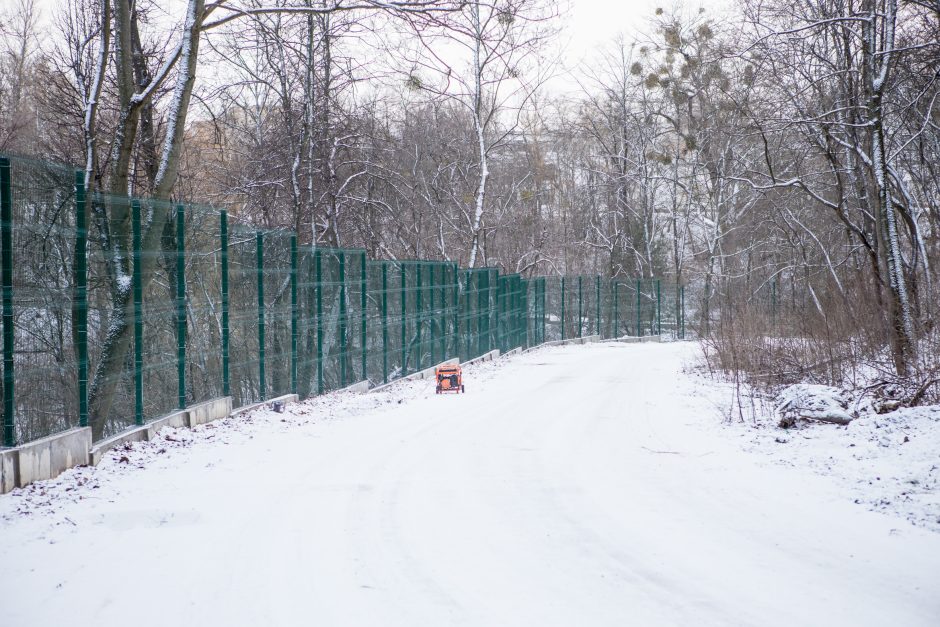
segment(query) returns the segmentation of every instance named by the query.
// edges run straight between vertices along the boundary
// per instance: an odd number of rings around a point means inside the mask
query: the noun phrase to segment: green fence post
[[[297,394],[298,392],[298,325],[299,321],[298,300],[298,253],[297,238],[296,234],[292,234],[290,238],[290,259],[291,263],[290,274],[291,309],[291,347],[290,370],[290,384],[292,393]]]
[[[348,331],[347,324],[347,312],[346,301],[347,297],[345,267],[345,252],[341,251],[338,253],[339,259],[339,267],[340,299],[339,303],[340,311],[339,315],[340,335],[340,387],[344,389],[347,385],[347,380],[348,374],[347,370],[348,344],[347,335]]]
[[[404,262],[399,262],[400,274],[400,289],[401,311],[401,371],[400,376],[403,377],[408,373],[406,371],[407,345],[406,335],[407,329],[406,285],[407,286],[405,265]]]
[[[540,343],[544,343],[546,340],[545,332],[546,320],[546,293],[547,281],[545,277],[540,278],[541,284],[541,320]]]
[[[519,298],[519,278],[513,277],[507,285],[508,291],[508,300],[507,304],[508,312],[508,348],[512,349],[518,346],[519,322],[519,309],[521,302]]]
[[[514,348],[520,345],[519,334],[521,316],[520,313],[521,304],[520,283],[520,279],[514,277],[511,284],[510,297],[510,348]]]
[[[76,230],[76,239],[73,268],[75,285],[75,295],[74,310],[78,373],[79,427],[88,427],[88,362],[87,319],[88,315],[87,298],[87,218],[88,209],[84,175],[84,170],[76,170],[75,181],[76,214],[75,218]]]
[[[318,247],[314,249],[315,275],[316,303],[316,331],[317,353],[317,386],[318,394],[324,394],[323,349],[322,298],[322,256],[321,249]]]
[[[142,292],[141,243],[141,209],[139,201],[132,200],[132,252],[133,268],[132,273],[134,321],[134,371],[135,393],[135,424],[143,425],[143,377],[142,373],[143,363],[142,351],[143,347]]]
[[[368,381],[367,364],[367,359],[368,355],[367,348],[367,280],[366,257],[366,251],[361,251],[360,264],[361,279],[360,288],[360,335],[361,357],[361,381]]]
[[[684,291],[684,286],[680,286],[681,320],[681,339],[685,340],[685,320]]]
[[[415,343],[416,347],[416,372],[422,370],[422,363],[423,351],[421,335],[424,318],[423,314],[422,291],[422,274],[421,270],[422,264],[418,261],[416,264],[416,339]]]
[[[657,335],[662,335],[662,323],[661,300],[661,279],[657,279],[656,282],[657,308]]]
[[[613,298],[613,333],[612,337],[616,338],[619,337],[619,283],[614,279],[613,286],[614,293]]]
[[[227,214],[226,210],[220,210],[221,282],[222,314],[222,363],[223,393],[226,397],[231,395],[230,382],[230,363],[229,359],[230,339],[229,312],[229,278],[228,255],[228,227]]]
[[[617,327],[615,326],[614,315],[617,299],[617,283],[612,279],[607,279],[607,283],[606,287],[607,291],[607,328],[610,334],[609,336],[611,339],[617,337]]]
[[[186,357],[187,335],[186,304],[185,261],[185,207],[181,204],[176,206],[176,236],[177,240],[176,271],[176,287],[175,291],[176,303],[177,347],[178,402],[178,409],[186,409]]]
[[[0,248],[2,248],[2,272],[2,312],[3,334],[3,395],[4,399],[3,434],[4,447],[13,447],[16,443],[14,414],[15,410],[14,395],[14,342],[13,285],[13,256],[12,231],[13,225],[11,164],[9,159],[0,157]]]
[[[429,273],[428,283],[429,289],[429,312],[428,321],[429,325],[430,345],[430,365],[436,365],[435,356],[436,341],[435,334],[435,318],[434,314],[435,310],[435,263],[429,263],[428,273]]]
[[[487,315],[488,317],[488,302],[487,298],[488,288],[488,277],[484,271],[478,271],[476,284],[477,294],[477,354],[481,355],[486,352],[487,347],[486,330],[488,327]]]
[[[637,279],[636,284],[636,336],[642,336],[641,325],[641,279]]]
[[[566,279],[563,275],[561,278],[561,313],[560,317],[561,325],[561,340],[564,341],[566,336],[565,325],[566,303],[565,287]]]
[[[265,343],[265,304],[264,300],[263,235],[262,231],[256,231],[256,267],[257,289],[259,357],[259,383],[260,401],[266,401],[266,385],[265,368],[266,364]]]
[[[506,279],[502,278],[497,279],[497,298],[496,302],[497,314],[497,326],[496,330],[497,342],[497,346],[501,352],[506,352],[507,348],[505,338],[506,316]]]
[[[582,337],[583,317],[583,301],[582,280],[582,276],[580,275],[576,278],[578,278],[578,338]]]
[[[518,313],[518,337],[517,341],[519,346],[526,348],[528,341],[528,285],[528,281],[520,279],[517,289]]]
[[[459,269],[456,263],[452,263],[453,281],[451,286],[452,292],[453,318],[453,356],[459,358],[460,345],[459,336]]]
[[[601,300],[600,275],[595,275],[595,290],[596,312],[594,330],[594,335],[602,336],[601,325]]]
[[[514,279],[507,277],[504,287],[504,301],[503,306],[505,322],[504,329],[504,342],[507,351],[513,348],[515,327],[514,326],[515,319],[514,316],[515,300],[514,295]]]
[[[468,360],[472,357],[472,352],[471,315],[472,307],[470,291],[471,279],[471,271],[466,269],[465,274],[464,307],[464,312],[465,326],[464,333],[466,337],[466,351],[465,355]]]
[[[501,352],[509,351],[510,335],[509,299],[510,301],[509,285],[510,281],[508,277],[499,281],[498,286],[498,302],[499,312],[498,339]]]
[[[382,322],[383,367],[383,383],[388,383],[388,329],[387,306],[388,287],[387,280],[387,270],[388,262],[381,262],[382,274],[382,293],[381,300]]]

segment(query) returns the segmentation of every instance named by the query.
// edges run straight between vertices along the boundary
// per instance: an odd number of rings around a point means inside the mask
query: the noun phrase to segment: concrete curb
[[[232,397],[221,397],[206,401],[172,413],[140,426],[133,427],[102,441],[90,448],[88,463],[97,466],[107,452],[125,443],[132,442],[149,441],[155,438],[161,429],[166,427],[181,428],[191,428],[223,418],[233,414],[231,407]]]
[[[499,349],[495,349],[482,355],[467,361],[460,364],[462,366],[469,366],[490,361],[492,361],[500,356],[500,352]]]
[[[369,391],[370,387],[370,380],[364,380],[338,390],[339,392],[358,393],[365,393]]]
[[[604,343],[647,343],[645,342],[660,343],[663,341],[663,336],[659,335],[653,335],[651,336],[626,336],[619,338],[615,338],[604,340],[600,340]]]
[[[601,340],[599,335],[592,335],[579,338],[575,338],[545,342],[539,345],[521,351],[525,353],[545,347],[563,346],[572,345],[580,345],[600,342]]]
[[[0,492],[7,492],[16,487],[23,487],[35,481],[54,477],[69,468],[79,465],[88,464],[91,445],[91,429],[87,427],[75,428],[13,448],[2,451],[2,461],[0,461]]]
[[[97,465],[107,452],[125,443],[152,440],[163,427],[190,428],[232,415],[231,406],[231,397],[221,397],[200,403],[161,417],[143,425],[133,427],[95,444],[89,427],[75,428],[13,448],[0,449],[0,494],[6,493],[17,487],[24,487],[36,481],[54,478],[67,469],[81,465]]]
[[[125,443],[134,442],[148,441],[151,436],[149,424],[131,428],[100,442],[90,450],[90,460],[92,465],[97,466],[107,452]]]

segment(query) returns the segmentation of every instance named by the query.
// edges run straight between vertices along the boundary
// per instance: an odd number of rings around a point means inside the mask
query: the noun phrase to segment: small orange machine
[[[461,393],[466,391],[462,382],[462,372],[459,365],[442,365],[435,368],[435,374],[437,383],[436,392],[438,394],[445,392]]]

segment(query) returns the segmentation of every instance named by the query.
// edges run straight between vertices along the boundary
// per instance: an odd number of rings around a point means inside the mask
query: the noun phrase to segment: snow
[[[124,273],[119,273],[117,277],[117,282],[118,288],[120,292],[125,294],[129,292],[131,288],[132,282],[132,278]]]
[[[746,449],[770,458],[771,462],[789,467],[809,468],[839,483],[843,496],[870,509],[904,518],[914,524],[940,533],[940,413],[940,406],[901,409],[890,413],[863,415],[844,427],[812,423],[803,424],[801,428],[788,431],[774,429],[769,417],[756,425],[740,427],[739,435],[744,439]]]
[[[164,430],[157,440],[115,451],[96,468],[82,468],[0,498],[0,587],[4,592],[4,624],[155,625],[576,625],[937,625],[940,618],[940,527],[928,520],[937,504],[938,412],[932,408],[859,418],[846,427],[823,424],[787,431],[775,428],[771,410],[755,424],[726,422],[730,388],[695,371],[696,345],[676,344],[602,344],[544,349],[465,369],[466,394],[437,396],[430,381],[406,382],[374,395],[334,394],[290,406],[284,415],[265,410],[190,430]],[[876,504],[912,477],[924,480],[907,488],[912,500]]]
[[[811,384],[794,384],[783,389],[777,396],[776,412],[788,417],[836,421],[848,423],[853,417],[846,411],[851,400],[844,391],[830,386]]]

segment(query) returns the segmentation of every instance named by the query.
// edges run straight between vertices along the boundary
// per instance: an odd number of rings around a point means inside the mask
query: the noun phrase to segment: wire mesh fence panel
[[[509,343],[509,309],[508,305],[509,299],[509,277],[502,276],[497,278],[497,298],[496,302],[497,316],[497,346],[501,352],[507,352]]]
[[[313,248],[305,247],[299,251],[297,273],[298,328],[297,351],[297,369],[298,393],[301,399],[318,394],[318,374],[319,364],[317,356],[317,306],[318,284],[316,278],[316,254]]]
[[[240,407],[263,400],[260,384],[260,362],[258,288],[257,230],[241,225],[229,225],[228,260],[230,352],[229,362],[231,382],[230,389],[233,407]]]
[[[368,304],[363,302],[363,289],[366,285],[365,251],[360,249],[348,249],[342,252],[345,286],[344,292],[346,301],[344,309],[346,317],[345,324],[347,336],[346,352],[347,372],[347,385],[367,380],[368,375],[368,349],[366,340],[363,336],[363,323],[367,324]]]
[[[114,226],[129,232],[132,212],[131,199],[97,194],[91,200],[91,226],[89,231],[88,260],[88,357],[92,383],[89,391],[95,438],[111,436],[135,424],[134,345],[133,333],[132,284],[131,241],[125,241],[121,248],[116,248]],[[119,356],[118,331],[124,326],[124,353]],[[107,348],[115,355],[106,362],[102,359]],[[104,215],[113,216],[113,225],[109,225],[101,220]]]
[[[640,299],[640,314],[639,318],[640,326],[640,336],[646,336],[658,334],[659,308],[659,299],[657,295],[655,280],[645,279],[639,281]]]
[[[292,313],[291,288],[291,235],[283,231],[267,231],[262,233],[262,251],[261,264],[263,280],[264,324],[264,399],[274,398],[291,392],[291,335]]]
[[[544,282],[544,277],[536,277],[527,281],[525,291],[526,298],[525,303],[525,335],[527,347],[536,346],[542,342],[541,335],[543,328],[542,301],[541,299]]]
[[[584,323],[583,336],[590,336],[599,335],[601,318],[599,314],[598,307],[600,301],[599,288],[599,284],[596,276],[584,276],[582,279],[582,304],[584,315]]]
[[[365,310],[366,340],[366,374],[371,386],[388,382],[388,326],[389,322],[388,311],[388,272],[386,262],[366,260],[366,306]]]
[[[459,321],[460,312],[459,303],[460,290],[459,286],[460,274],[458,266],[452,263],[443,264],[444,283],[441,290],[442,306],[442,322],[444,333],[442,344],[446,358],[460,358],[462,344],[460,340]]]
[[[680,339],[681,321],[681,308],[679,286],[671,281],[657,279],[657,300],[660,309],[657,322],[657,327],[661,333],[675,339]]]
[[[72,321],[72,276],[75,234],[74,170],[16,157],[8,162],[12,202],[11,241],[13,298],[12,302],[13,366],[15,372],[12,415],[3,418],[15,427],[6,435],[16,442],[25,442],[68,429],[78,425],[77,364]]]
[[[192,404],[224,396],[222,364],[222,325],[221,224],[219,212],[210,208],[196,207],[186,207],[184,239],[185,270],[186,358],[185,369],[187,402]]]
[[[468,360],[481,355],[489,350],[489,287],[488,283],[489,271],[482,269],[464,270],[465,290],[461,324],[465,349],[464,358]]]
[[[353,382],[355,374],[353,370],[350,349],[349,285],[346,278],[347,270],[347,252],[340,249],[320,248],[320,286],[322,303],[320,325],[320,332],[322,339],[321,375],[323,382],[323,392],[345,387]]]
[[[544,334],[543,341],[558,341],[562,339],[563,326],[562,321],[564,312],[563,307],[564,300],[562,296],[563,292],[566,287],[564,277],[552,276],[554,277],[545,277],[542,300],[543,304],[544,328]]]
[[[397,261],[384,261],[383,265],[386,276],[385,284],[387,288],[386,296],[387,336],[387,377],[389,381],[399,378],[403,375],[404,340],[402,315],[408,305],[404,301],[405,293],[402,287],[402,276],[403,268],[401,263]]]
[[[415,261],[401,261],[401,284],[401,349],[402,375],[408,375],[420,369],[422,349],[421,344],[423,340],[421,319],[423,308],[423,283],[420,263]]]
[[[521,345],[520,329],[522,298],[522,278],[518,275],[506,275],[498,278],[498,298],[497,302],[498,324],[498,344],[501,351],[508,351]]]
[[[143,385],[143,412],[141,417],[144,421],[164,415],[178,408],[177,349],[178,343],[176,309],[177,246],[175,220],[167,219],[163,225],[152,225],[161,231],[160,248],[152,252],[140,251],[134,256],[141,261],[142,300],[141,305],[142,343],[140,348]],[[162,201],[144,200],[138,202],[140,209],[141,230],[147,228],[160,209],[174,215],[173,207]],[[144,280],[149,274],[150,280]]]
[[[625,279],[615,279],[617,297],[614,314],[617,331],[616,337],[627,336],[639,336],[638,314],[637,281]]]
[[[563,302],[563,309],[564,339],[572,339],[581,337],[584,323],[583,292],[583,283],[578,276],[569,275],[565,277],[565,286]]]
[[[498,319],[499,311],[497,306],[498,298],[498,281],[499,273],[496,268],[486,268],[484,269],[488,291],[485,308],[485,316],[487,320],[486,333],[486,344],[484,352],[499,348],[498,341]]]
[[[427,367],[433,366],[444,360],[444,349],[441,345],[441,340],[444,336],[442,315],[445,309],[441,292],[444,281],[443,270],[443,264],[436,262],[427,262],[425,266],[426,280],[426,288],[425,293],[427,304],[427,309],[424,317],[427,333],[425,343],[425,353],[427,357]]]
[[[528,314],[528,288],[529,280],[520,278],[516,293],[516,328],[515,332],[516,340],[516,345],[525,348],[529,346],[527,334]]]
[[[420,332],[420,339],[418,343],[418,356],[417,369],[419,370],[433,366],[436,362],[435,350],[437,345],[435,333],[434,316],[436,284],[437,279],[435,270],[437,264],[427,261],[417,261],[420,279],[419,288],[418,320]]]

